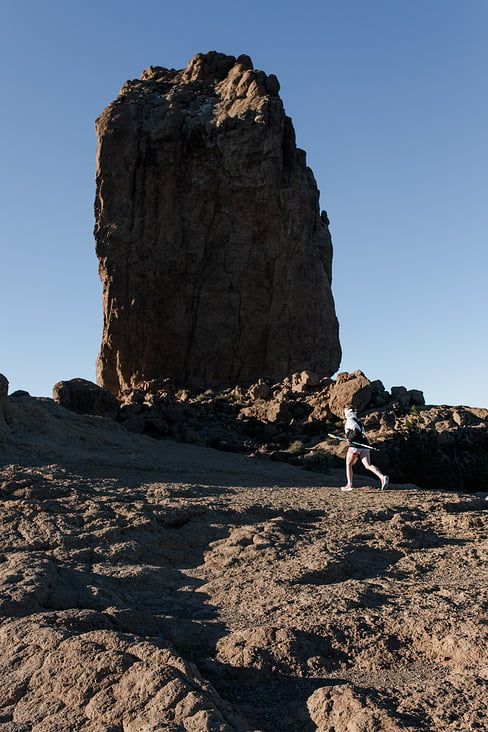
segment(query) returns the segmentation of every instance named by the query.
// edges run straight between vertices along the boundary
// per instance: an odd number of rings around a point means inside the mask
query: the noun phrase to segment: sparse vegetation
[[[310,453],[304,456],[302,460],[302,465],[305,469],[320,472],[329,472],[333,458],[328,454],[321,451]]]
[[[419,432],[425,424],[425,420],[422,416],[417,407],[415,405],[411,407],[409,415],[405,419],[404,424],[404,428],[408,435],[415,434]]]
[[[289,453],[292,455],[302,455],[305,449],[305,446],[302,440],[294,440],[290,445],[287,451]]]

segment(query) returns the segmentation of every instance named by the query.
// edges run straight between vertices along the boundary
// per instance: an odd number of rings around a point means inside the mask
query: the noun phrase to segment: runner
[[[358,418],[355,410],[351,405],[347,405],[344,410],[345,418],[345,435],[350,445],[346,455],[346,474],[347,484],[340,489],[344,492],[353,491],[353,466],[359,459],[363,463],[364,467],[376,475],[380,479],[382,491],[388,486],[389,478],[380,471],[370,460],[370,451],[364,428],[361,422]],[[361,443],[362,446],[350,444],[352,443]]]

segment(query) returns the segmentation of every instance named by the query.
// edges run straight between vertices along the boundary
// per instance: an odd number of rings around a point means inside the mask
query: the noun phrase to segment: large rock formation
[[[103,285],[104,329],[98,364],[97,382],[118,396],[144,381],[167,377],[192,388],[248,383],[262,376],[278,380],[293,372],[310,369],[320,376],[332,375],[339,366],[341,354],[331,286],[332,245],[325,212],[320,213],[318,188],[303,151],[296,148],[293,124],[284,112],[276,77],[253,69],[250,58],[211,53],[195,56],[186,69],[178,71],[150,66],[138,80],[126,82],[117,99],[97,119],[98,148],[95,236]]]

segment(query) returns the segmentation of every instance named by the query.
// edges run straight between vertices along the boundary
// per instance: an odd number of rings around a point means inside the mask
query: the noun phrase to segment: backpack
[[[346,430],[346,437],[349,442],[357,442],[365,445],[369,445],[367,439],[362,429],[362,425],[359,420],[355,420],[357,425],[354,429]]]
[[[362,433],[359,429],[355,428],[357,429],[351,430],[347,430],[346,433],[347,440],[350,442],[364,442],[364,437]]]

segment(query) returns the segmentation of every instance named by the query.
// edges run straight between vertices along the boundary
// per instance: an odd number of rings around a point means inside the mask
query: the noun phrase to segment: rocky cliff
[[[98,146],[95,238],[103,287],[104,331],[98,362],[98,383],[119,397],[144,380],[169,377],[181,385],[193,387],[221,387],[253,381],[264,376],[276,380],[307,368],[323,376],[331,376],[339,366],[341,355],[331,284],[332,246],[326,213],[319,210],[319,192],[303,151],[296,148],[293,124],[284,112],[277,77],[254,69],[248,56],[233,57],[213,52],[195,56],[186,69],[178,71],[150,66],[138,80],[127,82],[114,102],[107,107],[97,121]]]

